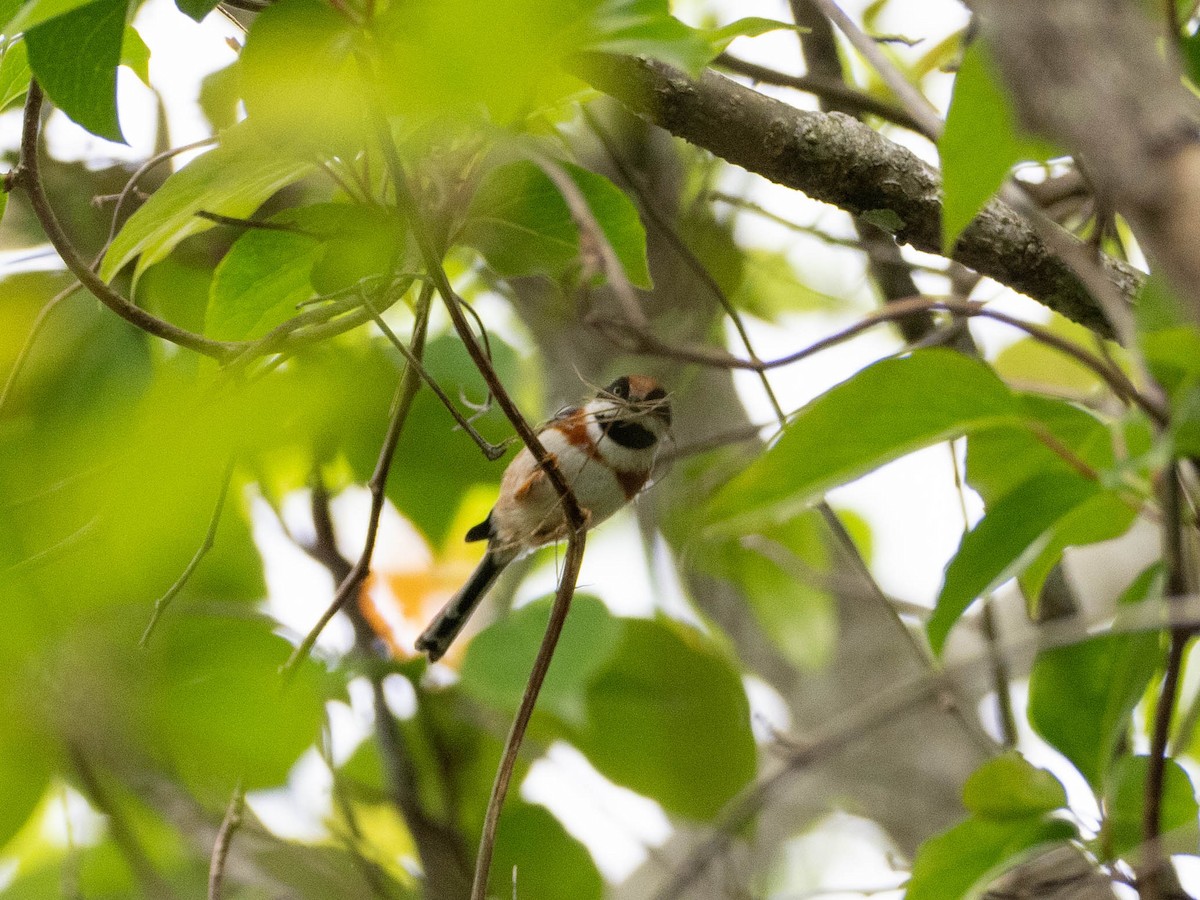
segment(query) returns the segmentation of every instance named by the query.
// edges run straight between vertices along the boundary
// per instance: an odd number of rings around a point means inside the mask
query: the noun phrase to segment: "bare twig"
[[[531,714],[573,596],[584,547],[587,521],[570,486],[553,456],[549,455],[499,379],[492,365],[472,333],[462,310],[462,302],[453,289],[442,263],[442,254],[424,225],[423,218],[404,171],[391,132],[383,115],[377,112],[375,119],[376,132],[395,190],[397,211],[414,234],[428,274],[436,285],[456,331],[496,401],[554,487],[560,499],[568,526],[566,564],[552,611],[549,625],[539,649],[535,664],[508,737],[489,801],[477,861],[471,896],[472,900],[484,900],[497,825],[517,755]]]
[[[370,300],[364,297],[364,305],[371,313],[375,323],[389,341],[416,370],[427,385],[435,394],[457,423],[473,440],[490,462],[499,459],[506,451],[505,446],[493,444],[485,439],[467,418],[463,416],[438,383],[411,351],[399,339],[375,309]]]
[[[38,155],[38,141],[43,94],[35,79],[30,84],[25,107],[19,164],[8,174],[6,186],[23,189],[34,213],[51,243],[73,275],[106,306],[122,318],[150,334],[218,360],[226,360],[235,349],[232,345],[195,334],[154,316],[131,302],[104,282],[79,255],[54,214],[41,183]]]
[[[392,459],[414,398],[420,385],[420,379],[414,367],[407,364],[395,394],[387,432],[380,450],[375,469],[368,484],[371,500],[367,534],[363,548],[354,566],[340,584],[330,605],[284,664],[283,673],[290,674],[307,657],[320,634],[328,623],[357,592],[368,574],[385,498],[386,485]],[[413,328],[412,351],[419,358],[423,354],[432,292],[432,287],[427,283],[422,287]]]
[[[789,75],[724,53],[717,57],[715,64],[728,70],[762,83],[791,88],[837,102],[840,106],[860,113],[874,115],[935,139],[922,128],[920,122],[903,109],[843,83],[828,80],[810,75]]]
[[[145,648],[161,617],[166,611],[171,602],[186,585],[214,543],[224,507],[234,468],[234,460],[231,456],[224,470],[217,498],[204,539],[186,567],[174,584],[156,601],[150,618],[139,641],[139,648]]]
[[[635,191],[641,203],[642,210],[658,227],[660,232],[685,264],[704,285],[730,318],[750,359],[756,362],[760,360],[755,351],[741,315],[712,275],[678,233],[674,226],[658,211],[644,187],[633,171],[626,165],[618,148],[598,119],[584,105],[582,112],[591,129],[605,148],[611,161],[627,184]],[[759,380],[777,418],[782,426],[786,417],[765,371],[759,371]]]
[[[571,533],[564,560],[563,570],[552,607],[546,632],[541,643],[515,718],[511,727],[490,796],[479,850],[471,896],[472,900],[484,900],[500,815],[523,738],[551,661],[571,604],[585,549],[585,528],[577,525]]]
[[[1161,814],[1167,747],[1188,642],[1195,632],[1193,628],[1177,627],[1171,630],[1169,649],[1154,719],[1149,759],[1146,772],[1142,827],[1144,855],[1138,868],[1138,887],[1142,900],[1156,900],[1164,895],[1174,874],[1170,869],[1170,862],[1161,845]],[[1188,594],[1190,586],[1184,558],[1181,511],[1181,491],[1177,463],[1171,463],[1161,473],[1163,524],[1163,556],[1166,569],[1166,593],[1169,604]]]
[[[856,323],[805,348],[772,361],[757,362],[740,358],[720,349],[703,346],[677,346],[666,344],[648,332],[634,332],[629,334],[639,350],[718,368],[734,368],[755,371],[789,365],[803,360],[843,342],[877,325],[906,317],[915,312],[926,310],[941,310],[965,317],[986,317],[1018,328],[1037,340],[1062,352],[1098,374],[1120,398],[1141,408],[1158,424],[1165,423],[1168,414],[1161,403],[1142,394],[1118,368],[1110,365],[1100,357],[1043,327],[988,308],[978,301],[938,298],[915,297],[908,300],[896,301],[866,315]],[[614,329],[621,329],[619,323],[609,323]]]
[[[207,900],[220,900],[221,896],[228,853],[234,833],[242,824],[244,811],[245,793],[241,780],[235,787],[216,837],[210,861]]]

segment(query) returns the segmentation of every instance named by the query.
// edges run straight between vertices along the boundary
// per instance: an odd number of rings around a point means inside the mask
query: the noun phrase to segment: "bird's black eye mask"
[[[604,393],[608,394],[620,400],[628,400],[630,395],[630,383],[627,376],[622,376],[614,381],[604,389]]]

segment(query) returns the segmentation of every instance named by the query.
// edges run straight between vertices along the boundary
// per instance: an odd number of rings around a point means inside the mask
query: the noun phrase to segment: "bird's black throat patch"
[[[630,449],[646,449],[654,445],[657,439],[653,432],[640,423],[618,419],[601,419],[600,424],[603,433],[620,446]]]

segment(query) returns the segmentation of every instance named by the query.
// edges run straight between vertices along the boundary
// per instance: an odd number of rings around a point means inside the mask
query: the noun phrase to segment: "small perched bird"
[[[566,408],[538,432],[538,437],[568,481],[590,528],[610,517],[642,490],[649,478],[660,445],[671,425],[671,410],[665,391],[657,381],[645,375],[621,376],[584,405]],[[487,552],[469,580],[451,599],[415,643],[434,662],[444,654],[503,569],[523,553],[567,536],[568,525],[561,499],[545,469],[540,467],[528,448],[523,448],[508,466],[502,477],[499,498],[486,519],[467,531],[466,541],[488,540]]]

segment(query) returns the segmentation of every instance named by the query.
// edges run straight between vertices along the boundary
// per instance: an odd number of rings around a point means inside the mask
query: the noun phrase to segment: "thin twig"
[[[241,825],[243,821],[245,793],[240,779],[232,794],[214,844],[210,862],[207,900],[220,900],[228,854],[234,833]]]
[[[386,486],[392,459],[414,398],[420,385],[420,379],[413,366],[407,364],[395,394],[387,432],[383,441],[374,471],[368,484],[371,500],[366,539],[358,560],[339,586],[332,601],[317,622],[293,652],[281,670],[289,676],[310,653],[318,637],[328,623],[357,592],[368,573],[377,535],[385,498]],[[412,341],[412,351],[419,359],[424,351],[432,291],[432,287],[427,282],[422,288],[417,304]]]
[[[73,275],[106,306],[122,318],[150,334],[220,361],[228,358],[234,350],[233,346],[225,342],[213,340],[178,327],[149,313],[128,300],[103,281],[79,255],[60,224],[45,194],[41,181],[38,154],[38,142],[43,93],[35,79],[30,84],[25,107],[18,165],[7,175],[6,188],[19,187],[24,190],[34,213],[51,243]]]
[[[919,90],[913,86],[881,49],[878,43],[863,32],[851,18],[832,0],[812,0],[831,21],[838,27],[851,43],[872,65],[901,102],[908,113],[920,125],[920,131],[936,142],[944,131],[944,124],[938,112]]]
[[[513,401],[470,329],[462,309],[462,301],[454,291],[442,263],[442,255],[425,226],[417,203],[404,171],[391,132],[383,115],[376,110],[375,128],[395,190],[397,211],[414,235],[428,274],[433,279],[458,335],[498,404],[557,492],[568,525],[567,536],[566,565],[551,613],[551,618],[507,740],[488,805],[471,894],[472,900],[484,900],[490,863],[494,848],[496,828],[518,752],[533,708],[574,594],[579,565],[582,559],[587,521],[569,484],[553,456],[549,455],[534,431]]]
[[[402,343],[376,310],[368,298],[363,297],[364,305],[372,315],[375,323],[389,341],[416,370],[427,385],[435,394],[457,423],[473,440],[489,461],[494,461],[505,455],[506,446],[493,444],[481,435],[468,419],[461,414],[437,381],[430,374],[409,348]]]
[[[790,75],[723,53],[715,61],[716,65],[761,83],[792,88],[837,102],[841,106],[863,113],[874,115],[917,132],[933,139],[915,118],[904,109],[844,84],[809,75]]]
[[[1144,855],[1138,869],[1139,892],[1143,900],[1159,900],[1174,873],[1170,871],[1170,862],[1161,845],[1161,813],[1168,740],[1188,643],[1195,630],[1177,626],[1170,631],[1170,643],[1155,715],[1145,782],[1142,830]],[[1183,550],[1181,496],[1178,463],[1173,462],[1160,473],[1163,520],[1163,557],[1166,570],[1166,593],[1168,602],[1174,603],[1189,592],[1190,586]]]
[[[886,307],[871,312],[857,322],[805,348],[772,361],[757,362],[740,358],[716,348],[701,346],[675,346],[664,343],[648,332],[630,332],[638,350],[718,368],[732,368],[756,371],[794,364],[841,343],[877,325],[906,317],[917,311],[944,311],[965,317],[985,317],[1016,327],[1040,342],[1059,350],[1098,374],[1118,396],[1142,409],[1158,424],[1167,422],[1167,412],[1160,403],[1143,395],[1118,368],[1111,366],[1098,356],[1041,326],[987,308],[982,302],[942,298],[915,297],[889,303]],[[622,329],[621,323],[607,323],[615,329]]]
[[[508,736],[489,800],[472,887],[471,900],[485,900],[489,873],[500,815],[522,742],[539,693],[549,667],[572,601],[584,553],[586,536],[584,527],[576,527],[571,533],[564,560],[564,566],[551,610],[547,629],[539,648],[530,676]]]
[[[674,226],[659,212],[639,179],[625,163],[617,146],[598,119],[584,105],[582,112],[591,129],[597,136],[620,175],[638,196],[643,211],[656,225],[683,262],[704,285],[730,318],[750,359],[760,361],[755,351],[741,315],[713,276],[678,233]],[[773,389],[766,371],[759,371],[758,376],[764,391],[780,424],[784,423],[786,416]]]
[[[139,641],[139,648],[145,648],[161,617],[166,611],[171,602],[186,585],[206,555],[214,544],[232,477],[235,460],[231,457],[227,463],[222,478],[217,498],[204,539],[186,567],[174,584],[156,601],[150,618]]]

